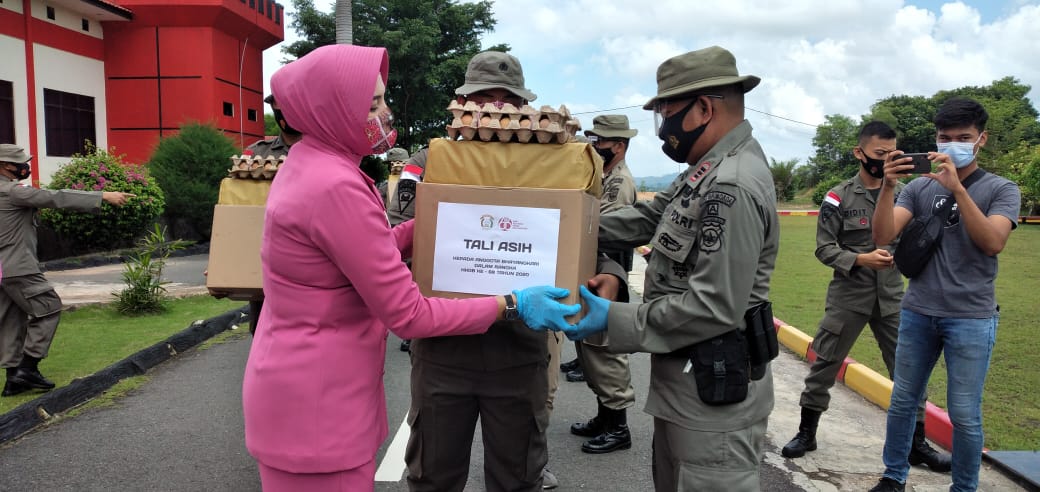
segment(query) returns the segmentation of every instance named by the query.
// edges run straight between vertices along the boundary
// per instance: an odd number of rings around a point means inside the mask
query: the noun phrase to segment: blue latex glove
[[[607,315],[610,305],[610,301],[597,296],[587,289],[583,284],[580,288],[580,294],[587,307],[587,312],[577,325],[569,325],[563,329],[564,332],[569,339],[575,341],[581,340],[589,336],[603,331],[607,329]]]
[[[513,291],[517,299],[517,309],[522,319],[527,326],[538,331],[550,330],[557,331],[569,326],[563,317],[577,314],[581,309],[580,304],[568,305],[560,303],[555,299],[566,298],[569,294],[569,290],[550,286],[537,286]]]

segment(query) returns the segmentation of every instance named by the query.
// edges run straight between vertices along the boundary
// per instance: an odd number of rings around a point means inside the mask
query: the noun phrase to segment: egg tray
[[[230,157],[233,166],[228,171],[229,177],[239,179],[273,179],[278,170],[284,162],[286,156],[268,156],[264,157],[252,155],[234,155]]]
[[[472,101],[462,104],[454,100],[447,108],[453,115],[453,119],[446,129],[450,140],[468,140],[531,143],[565,143],[572,140],[581,126],[579,121],[571,115],[564,104],[557,109],[545,104],[538,109],[527,104],[519,108],[512,104],[507,103],[499,107],[492,103],[487,103],[482,106]]]

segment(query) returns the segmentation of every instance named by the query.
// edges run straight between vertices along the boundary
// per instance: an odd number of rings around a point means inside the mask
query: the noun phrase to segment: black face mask
[[[601,148],[595,147],[595,151],[601,156],[604,162],[604,166],[609,165],[615,157],[616,153],[609,148]]]
[[[31,175],[31,165],[27,162],[25,163],[15,163],[16,169],[12,172],[17,180],[23,180],[29,178]]]
[[[659,133],[659,138],[664,141],[662,151],[670,158],[679,163],[686,163],[690,151],[697,140],[704,132],[708,123],[702,125],[689,132],[685,132],[682,127],[682,123],[685,117],[698,100],[694,99],[683,110],[663,120]]]
[[[871,176],[877,179],[881,179],[884,178],[884,160],[874,159],[866,156],[864,151],[864,157],[867,162],[861,162],[863,169]]]
[[[294,136],[298,136],[302,133],[293,128],[289,125],[285,119],[283,114],[280,109],[272,108],[273,114],[277,124],[282,132]]]

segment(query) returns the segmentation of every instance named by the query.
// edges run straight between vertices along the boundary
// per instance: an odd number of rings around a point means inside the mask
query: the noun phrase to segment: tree
[[[1022,210],[1029,215],[1040,215],[1040,145],[1031,145],[1023,141],[1020,145],[997,159],[998,166],[1008,170],[1006,177],[1019,184],[1022,201]]]
[[[280,130],[273,115],[274,114],[266,113],[264,115],[264,120],[265,136],[276,136],[280,134]]]
[[[850,117],[836,114],[825,116],[825,122],[817,127],[817,132],[813,139],[813,144],[816,149],[815,155],[809,158],[808,163],[812,170],[812,181],[819,182],[830,177],[844,177],[852,175],[861,163],[852,155],[852,150],[857,144],[858,126]]]
[[[986,86],[979,87],[969,86],[938,92],[929,98],[918,96],[892,96],[878,101],[872,108],[872,117],[887,122],[897,131],[899,149],[908,152],[926,152],[935,150],[935,137],[934,116],[940,106],[949,99],[956,96],[974,98],[985,107],[990,117],[987,126],[988,137],[987,144],[980,152],[980,161],[988,171],[1005,176],[1010,170],[1001,164],[1000,156],[1012,150],[1022,142],[1040,144],[1040,116],[1027,97],[1031,87],[1020,83],[1014,77],[1006,77]]]
[[[242,151],[234,142],[211,123],[185,122],[177,134],[165,137],[160,140],[147,165],[149,170],[163,191],[166,198],[165,215],[174,222],[175,236],[191,238],[195,235],[202,238],[210,238],[214,208],[218,200],[220,183],[227,175],[230,157]],[[177,231],[179,223],[188,226],[192,229],[182,235]]]
[[[798,162],[797,158],[784,161],[779,161],[771,157],[769,167],[772,174],[775,188],[777,201],[789,201],[793,199],[795,189],[792,185],[794,178],[794,170]]]
[[[353,40],[352,7],[352,0],[336,0],[335,16],[336,36],[336,40],[337,44],[352,44]]]
[[[387,84],[387,101],[394,113],[395,125],[399,132],[398,146],[413,152],[432,138],[443,136],[450,117],[446,108],[454,94],[454,89],[463,84],[466,67],[470,58],[481,50],[480,36],[492,30],[495,24],[491,2],[487,0],[463,4],[456,0],[354,0],[353,5],[353,39],[355,44],[363,46],[385,46],[389,52],[390,72]],[[315,9],[312,0],[293,0],[297,13],[291,24],[302,39],[282,49],[286,54],[297,58],[320,46],[335,43],[335,21],[332,14],[325,14]],[[489,49],[508,51],[508,45],[497,45]]]

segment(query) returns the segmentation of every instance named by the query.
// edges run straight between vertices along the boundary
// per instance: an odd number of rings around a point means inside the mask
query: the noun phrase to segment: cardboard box
[[[549,144],[526,144],[471,141],[452,141],[444,139],[432,139],[430,145],[423,182],[428,183],[556,189],[581,189],[597,197],[602,195],[602,160],[589,144],[581,143]]]
[[[223,205],[257,205],[264,206],[272,183],[272,180],[239,179],[225,178],[221,182],[218,197],[218,204]]]
[[[238,301],[262,300],[263,296],[260,250],[265,210],[265,206],[237,205],[219,205],[215,205],[210,247],[207,280],[206,285],[212,296],[225,297]]]
[[[554,285],[572,290],[570,297],[562,302],[580,303],[578,287],[595,274],[600,200],[582,190],[569,190],[436,184],[424,182],[418,185],[412,266],[413,276],[424,296],[459,298],[505,294],[517,289],[538,285]]]

